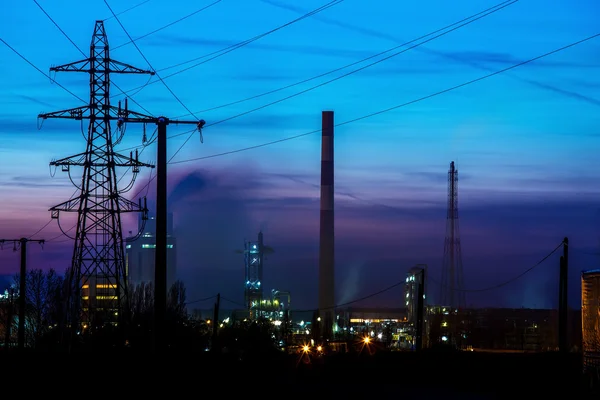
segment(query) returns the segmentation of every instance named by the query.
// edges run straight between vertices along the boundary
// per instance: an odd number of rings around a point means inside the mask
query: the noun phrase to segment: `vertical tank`
[[[582,295],[582,324],[584,369],[600,367],[600,269],[582,272],[582,285],[581,289]]]

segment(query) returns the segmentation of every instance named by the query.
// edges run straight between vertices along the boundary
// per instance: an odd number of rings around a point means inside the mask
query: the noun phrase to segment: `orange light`
[[[308,345],[304,345],[303,347],[303,351],[305,352],[309,352],[310,348]]]
[[[321,352],[322,350],[322,346],[318,346],[317,349],[317,351]]]
[[[365,344],[369,344],[370,342],[370,338],[368,337],[364,337],[364,338],[363,340]]]

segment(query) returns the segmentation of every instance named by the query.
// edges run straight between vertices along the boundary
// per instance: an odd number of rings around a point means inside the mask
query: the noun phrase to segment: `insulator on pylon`
[[[143,124],[143,131],[142,144],[145,144],[147,141],[146,128],[146,124]]]
[[[133,163],[133,167],[132,169],[134,173],[139,173],[140,171],[138,163],[138,152],[136,148],[136,156],[134,160],[133,155],[133,154],[134,153],[130,152],[130,157],[132,165]]]
[[[116,115],[121,116],[121,101],[118,101],[118,114]]]

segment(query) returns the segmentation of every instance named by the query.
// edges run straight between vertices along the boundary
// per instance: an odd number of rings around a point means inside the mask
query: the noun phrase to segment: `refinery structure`
[[[291,302],[291,294],[287,291],[283,291],[272,289],[269,296],[265,297],[264,292],[265,292],[263,280],[263,267],[266,255],[274,253],[272,248],[264,244],[264,236],[261,230],[256,241],[250,241],[246,242],[243,251],[244,255],[245,275],[244,292],[245,302],[249,318],[254,319],[266,318],[278,326],[289,319],[289,313]]]

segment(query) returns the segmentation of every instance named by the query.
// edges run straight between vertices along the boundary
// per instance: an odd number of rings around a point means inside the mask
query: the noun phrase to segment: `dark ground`
[[[153,394],[167,390],[174,392],[210,393],[220,397],[241,394],[253,398],[261,396],[296,398],[316,395],[320,398],[333,395],[349,398],[368,398],[382,394],[392,394],[409,399],[488,399],[521,398],[525,396],[546,397],[554,399],[600,399],[600,392],[583,391],[586,386],[581,373],[581,356],[576,354],[561,355],[556,353],[520,354],[495,354],[472,352],[433,352],[415,353],[383,352],[333,355],[325,357],[312,357],[309,363],[299,362],[300,356],[278,354],[240,357],[201,353],[155,356],[148,354],[118,354],[93,352],[66,356],[54,353],[0,356],[0,381],[17,383],[21,372],[32,379],[31,391],[49,388],[40,382],[49,379],[71,390],[78,390],[89,386],[91,395],[103,386],[118,386],[118,393]]]

